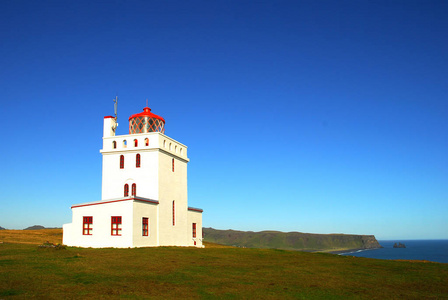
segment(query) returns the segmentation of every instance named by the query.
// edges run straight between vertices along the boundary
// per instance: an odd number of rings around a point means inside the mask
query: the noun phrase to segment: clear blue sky
[[[15,1],[0,1],[0,124],[2,128],[1,161],[0,227],[21,229],[34,224],[55,227],[71,222],[71,205],[101,199],[101,157],[103,116],[113,114],[113,97],[119,96],[119,134],[128,134],[127,118],[132,114],[140,112],[148,100],[153,112],[165,118],[167,135],[189,146],[189,206],[204,208],[203,225],[220,229],[297,231],[319,233],[375,234],[378,239],[415,238],[448,238],[448,1],[100,1]]]

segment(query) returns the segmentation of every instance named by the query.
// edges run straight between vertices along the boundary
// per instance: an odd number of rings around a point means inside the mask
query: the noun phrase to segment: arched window
[[[136,184],[134,183],[133,182],[132,187],[131,194],[132,196],[136,196]]]
[[[127,146],[127,141],[125,140],[123,140],[123,148],[126,148]]]
[[[129,186],[130,185],[126,184],[124,186],[124,197],[130,196],[129,195]]]
[[[141,158],[140,154],[136,154],[136,168],[140,168],[141,162]]]
[[[169,147],[170,152],[172,149],[172,144],[170,142]]]
[[[145,138],[145,146],[149,146],[149,139],[147,138]]]
[[[173,173],[175,168],[174,161],[174,157],[172,160],[172,171]]]
[[[173,226],[175,226],[175,202],[173,199],[172,204],[172,218]]]
[[[166,140],[164,140],[163,143],[163,147],[166,148]]]
[[[121,155],[120,158],[120,169],[124,169],[124,155]]]
[[[136,139],[134,139],[134,147],[138,147],[138,140]]]
[[[175,151],[177,154],[177,144],[175,147]]]
[[[183,148],[180,148],[180,154],[182,157],[183,153]]]
[[[113,143],[113,149],[116,149],[117,148],[117,144],[116,141],[113,141],[112,145]]]

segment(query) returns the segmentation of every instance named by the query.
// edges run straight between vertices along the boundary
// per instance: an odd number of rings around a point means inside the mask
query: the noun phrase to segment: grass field
[[[448,298],[448,264],[381,260],[340,256],[331,254],[298,252],[279,250],[223,247],[207,243],[205,249],[171,247],[120,249],[88,249],[68,247],[64,250],[38,248],[37,244],[46,242],[61,243],[61,229],[33,231],[5,230],[0,231],[0,299],[33,297],[49,299],[82,298],[94,299],[103,298],[154,298],[158,299],[181,298],[240,298],[263,299],[337,299],[358,298],[371,299],[412,298],[417,299],[426,298],[437,299]]]

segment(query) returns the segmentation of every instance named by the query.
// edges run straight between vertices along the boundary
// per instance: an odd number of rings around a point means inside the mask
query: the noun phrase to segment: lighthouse
[[[187,165],[189,161],[187,153],[187,146],[165,135],[165,118],[152,113],[150,107],[145,107],[142,112],[129,116],[129,135],[116,135],[117,121],[116,116],[105,116],[103,122],[103,146],[100,152],[102,156],[102,192],[100,201],[89,202],[72,205],[72,223],[63,225],[63,243],[69,246],[90,247],[136,247],[159,246],[189,246],[202,247],[202,209],[188,207],[187,178]]]

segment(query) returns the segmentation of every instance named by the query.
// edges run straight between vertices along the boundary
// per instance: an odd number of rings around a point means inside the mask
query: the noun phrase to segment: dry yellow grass
[[[58,244],[62,244],[62,229],[42,229],[40,230],[0,230],[0,242],[12,243],[33,244],[41,244],[47,241],[51,243]]]

